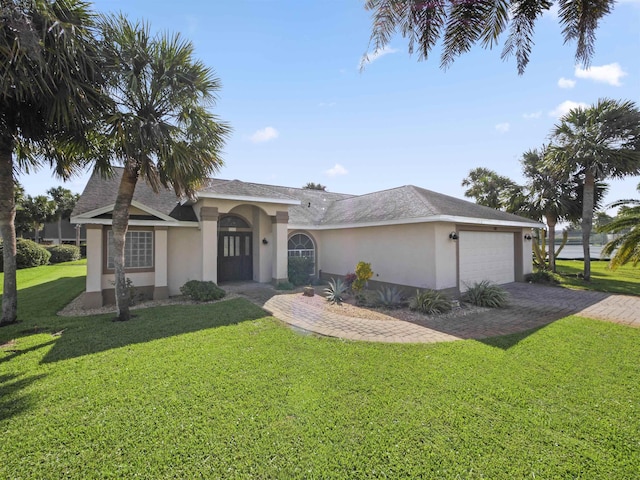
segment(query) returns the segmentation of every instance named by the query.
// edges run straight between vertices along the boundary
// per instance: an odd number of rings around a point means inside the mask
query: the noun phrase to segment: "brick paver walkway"
[[[323,335],[347,339],[377,342],[428,343],[472,338],[477,339],[509,334],[540,327],[571,314],[640,327],[640,297],[607,294],[601,292],[581,291],[521,283],[514,283],[503,286],[510,293],[510,307],[503,309],[495,309],[453,318],[427,318],[413,323],[397,320],[369,320],[349,317],[317,309],[296,300],[300,294],[276,295],[265,301],[264,308],[277,318],[295,327]]]

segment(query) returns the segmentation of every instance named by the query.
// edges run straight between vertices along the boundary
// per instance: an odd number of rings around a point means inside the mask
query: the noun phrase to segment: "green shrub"
[[[16,242],[16,261],[17,269],[28,268],[35,267],[48,264],[51,255],[47,249],[36,243],[30,240],[19,238]],[[0,271],[4,271],[3,264],[3,247],[0,242]]]
[[[557,274],[547,270],[538,270],[538,271],[525,275],[525,281],[530,283],[551,284],[561,284],[560,276]]]
[[[379,305],[392,308],[401,306],[403,303],[403,298],[402,294],[397,287],[393,286],[382,286],[377,292],[379,298],[377,300]]]
[[[290,282],[279,282],[276,286],[276,290],[292,290],[296,287]]]
[[[351,286],[352,291],[361,291],[365,286],[368,280],[373,276],[373,272],[371,268],[371,264],[366,262],[361,261],[357,264],[355,272],[356,277]]]
[[[508,301],[508,295],[506,291],[497,285],[484,279],[483,281],[474,283],[471,287],[467,286],[469,288],[462,297],[463,301],[482,307],[499,308],[507,307]]]
[[[183,285],[180,289],[181,293],[193,300],[203,302],[222,299],[227,293],[215,283],[211,281],[206,281],[190,280]]]
[[[307,257],[288,257],[288,278],[291,283],[296,286],[307,285],[310,280],[310,272],[313,266],[313,263],[311,259]]]
[[[410,300],[410,304],[409,306],[411,310],[418,311],[425,314],[431,315],[443,313],[450,311],[452,308],[452,302],[446,295],[441,292],[429,289],[423,291],[417,290],[415,296]]]
[[[332,278],[328,283],[328,287],[324,288],[325,297],[330,303],[335,304],[341,304],[344,299],[343,297],[346,290],[346,287],[342,280]]]
[[[80,247],[73,245],[55,245],[46,248],[51,254],[50,260],[49,260],[52,264],[65,262],[78,260],[81,258],[80,251]]]

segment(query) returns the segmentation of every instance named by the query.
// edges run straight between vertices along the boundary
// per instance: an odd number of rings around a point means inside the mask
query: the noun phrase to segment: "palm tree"
[[[213,106],[220,83],[209,68],[193,58],[193,46],[178,35],[165,35],[152,36],[146,24],[129,22],[127,18],[121,15],[102,18],[102,30],[110,96],[115,104],[115,110],[107,117],[100,141],[101,151],[109,153],[98,158],[96,168],[104,173],[109,172],[111,164],[115,162],[123,164],[124,168],[116,199],[112,218],[116,299],[119,321],[130,319],[129,300],[125,277],[125,243],[130,206],[138,179],[144,179],[157,192],[161,187],[173,189],[177,195],[192,195],[200,182],[218,170],[223,163],[220,154],[224,140],[231,129],[208,111],[208,107]]]
[[[547,147],[543,146],[540,150],[535,149],[525,152],[522,158],[523,172],[528,181],[527,189],[529,193],[527,197],[526,210],[529,216],[536,219],[544,218],[549,234],[548,257],[550,270],[556,272],[555,257],[555,230],[559,221],[576,219],[580,212],[577,197],[577,184],[569,177],[563,178],[545,165],[544,158]]]
[[[33,197],[28,194],[22,202],[22,208],[29,225],[34,233],[34,240],[37,244],[39,241],[39,232],[44,226],[44,224],[52,220],[55,214],[56,208],[54,202],[44,195],[40,195]]]
[[[72,211],[79,198],[79,194],[75,194],[68,189],[60,186],[50,188],[47,192],[55,204],[55,211],[52,217],[57,223],[58,239],[60,245],[62,242],[62,220],[69,218]]]
[[[614,270],[620,266],[631,262],[635,268],[640,262],[640,199],[624,199],[613,203],[609,206],[612,208],[620,207],[617,216],[609,222],[599,227],[598,231],[606,233],[614,233],[620,235],[615,238],[606,244],[603,250],[603,255],[612,255],[610,263],[610,267]],[[637,188],[640,193],[640,183]]]
[[[567,176],[563,173],[551,168],[546,161],[547,146],[543,146],[540,150],[534,149],[524,153],[521,161],[523,166],[523,174],[528,179],[526,200],[521,208],[521,212],[536,220],[544,219],[549,233],[549,244],[548,248],[549,268],[554,272],[556,271],[555,260],[557,253],[555,249],[555,229],[559,221],[577,222],[580,218],[582,213],[583,197],[582,186],[578,180],[572,175]],[[608,185],[601,182],[596,182],[594,194],[594,204],[598,209],[608,189]]]
[[[554,2],[550,0],[513,1],[505,0],[495,1],[423,0],[366,0],[365,8],[373,12],[373,25],[370,41],[375,51],[380,51],[388,44],[398,30],[409,43],[409,54],[417,49],[421,59],[427,59],[430,52],[442,37],[441,67],[446,68],[461,54],[469,51],[473,45],[479,43],[485,48],[491,48],[498,44],[499,37],[508,30],[501,57],[505,59],[515,54],[519,75],[524,72],[532,48],[535,23],[551,8]],[[579,2],[560,0],[558,18],[562,28],[564,43],[576,42],[576,61],[587,66],[594,52],[595,34],[599,20],[612,11],[615,0],[599,0],[591,2]]]
[[[463,179],[461,185],[469,187],[464,193],[465,197],[474,198],[477,204],[486,206],[496,209],[506,209],[505,200],[509,197],[517,197],[518,186],[512,180],[507,177],[501,176],[494,171],[483,167],[478,167],[470,171],[468,176]]]
[[[15,322],[17,318],[16,252],[15,217],[16,209],[14,196],[15,174],[21,171],[28,172],[48,160],[60,177],[65,178],[74,172],[76,154],[81,154],[83,134],[90,126],[90,121],[100,103],[99,75],[100,69],[96,67],[97,52],[93,31],[93,18],[85,2],[78,0],[3,0],[0,5],[0,230],[3,242],[4,278],[1,325]]]
[[[622,178],[626,176],[640,174],[640,113],[634,102],[602,99],[590,107],[573,109],[561,118],[559,124],[552,130],[552,144],[549,148],[547,157],[552,169],[571,173],[581,179],[583,186],[582,235],[584,259],[584,280],[590,281],[590,255],[589,238],[593,224],[595,188],[597,182],[610,178]]]

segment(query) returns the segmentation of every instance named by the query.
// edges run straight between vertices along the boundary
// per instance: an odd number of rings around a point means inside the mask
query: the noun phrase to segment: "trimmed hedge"
[[[224,290],[217,286],[217,284],[211,281],[206,281],[190,280],[183,285],[180,289],[181,293],[186,296],[195,301],[204,302],[222,299],[227,294]]]
[[[46,248],[30,240],[19,238],[16,242],[16,259],[17,269],[28,268],[44,265],[48,264],[51,254]],[[3,246],[0,242],[0,271],[4,271],[3,258]]]
[[[52,264],[65,262],[78,260],[81,258],[80,251],[80,247],[73,245],[54,245],[46,248],[51,253],[51,257],[49,261]]]

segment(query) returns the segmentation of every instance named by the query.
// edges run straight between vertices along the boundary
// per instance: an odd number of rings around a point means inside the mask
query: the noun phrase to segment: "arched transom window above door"
[[[251,231],[251,226],[242,217],[235,215],[226,215],[221,217],[218,223],[219,230],[236,231]]]

